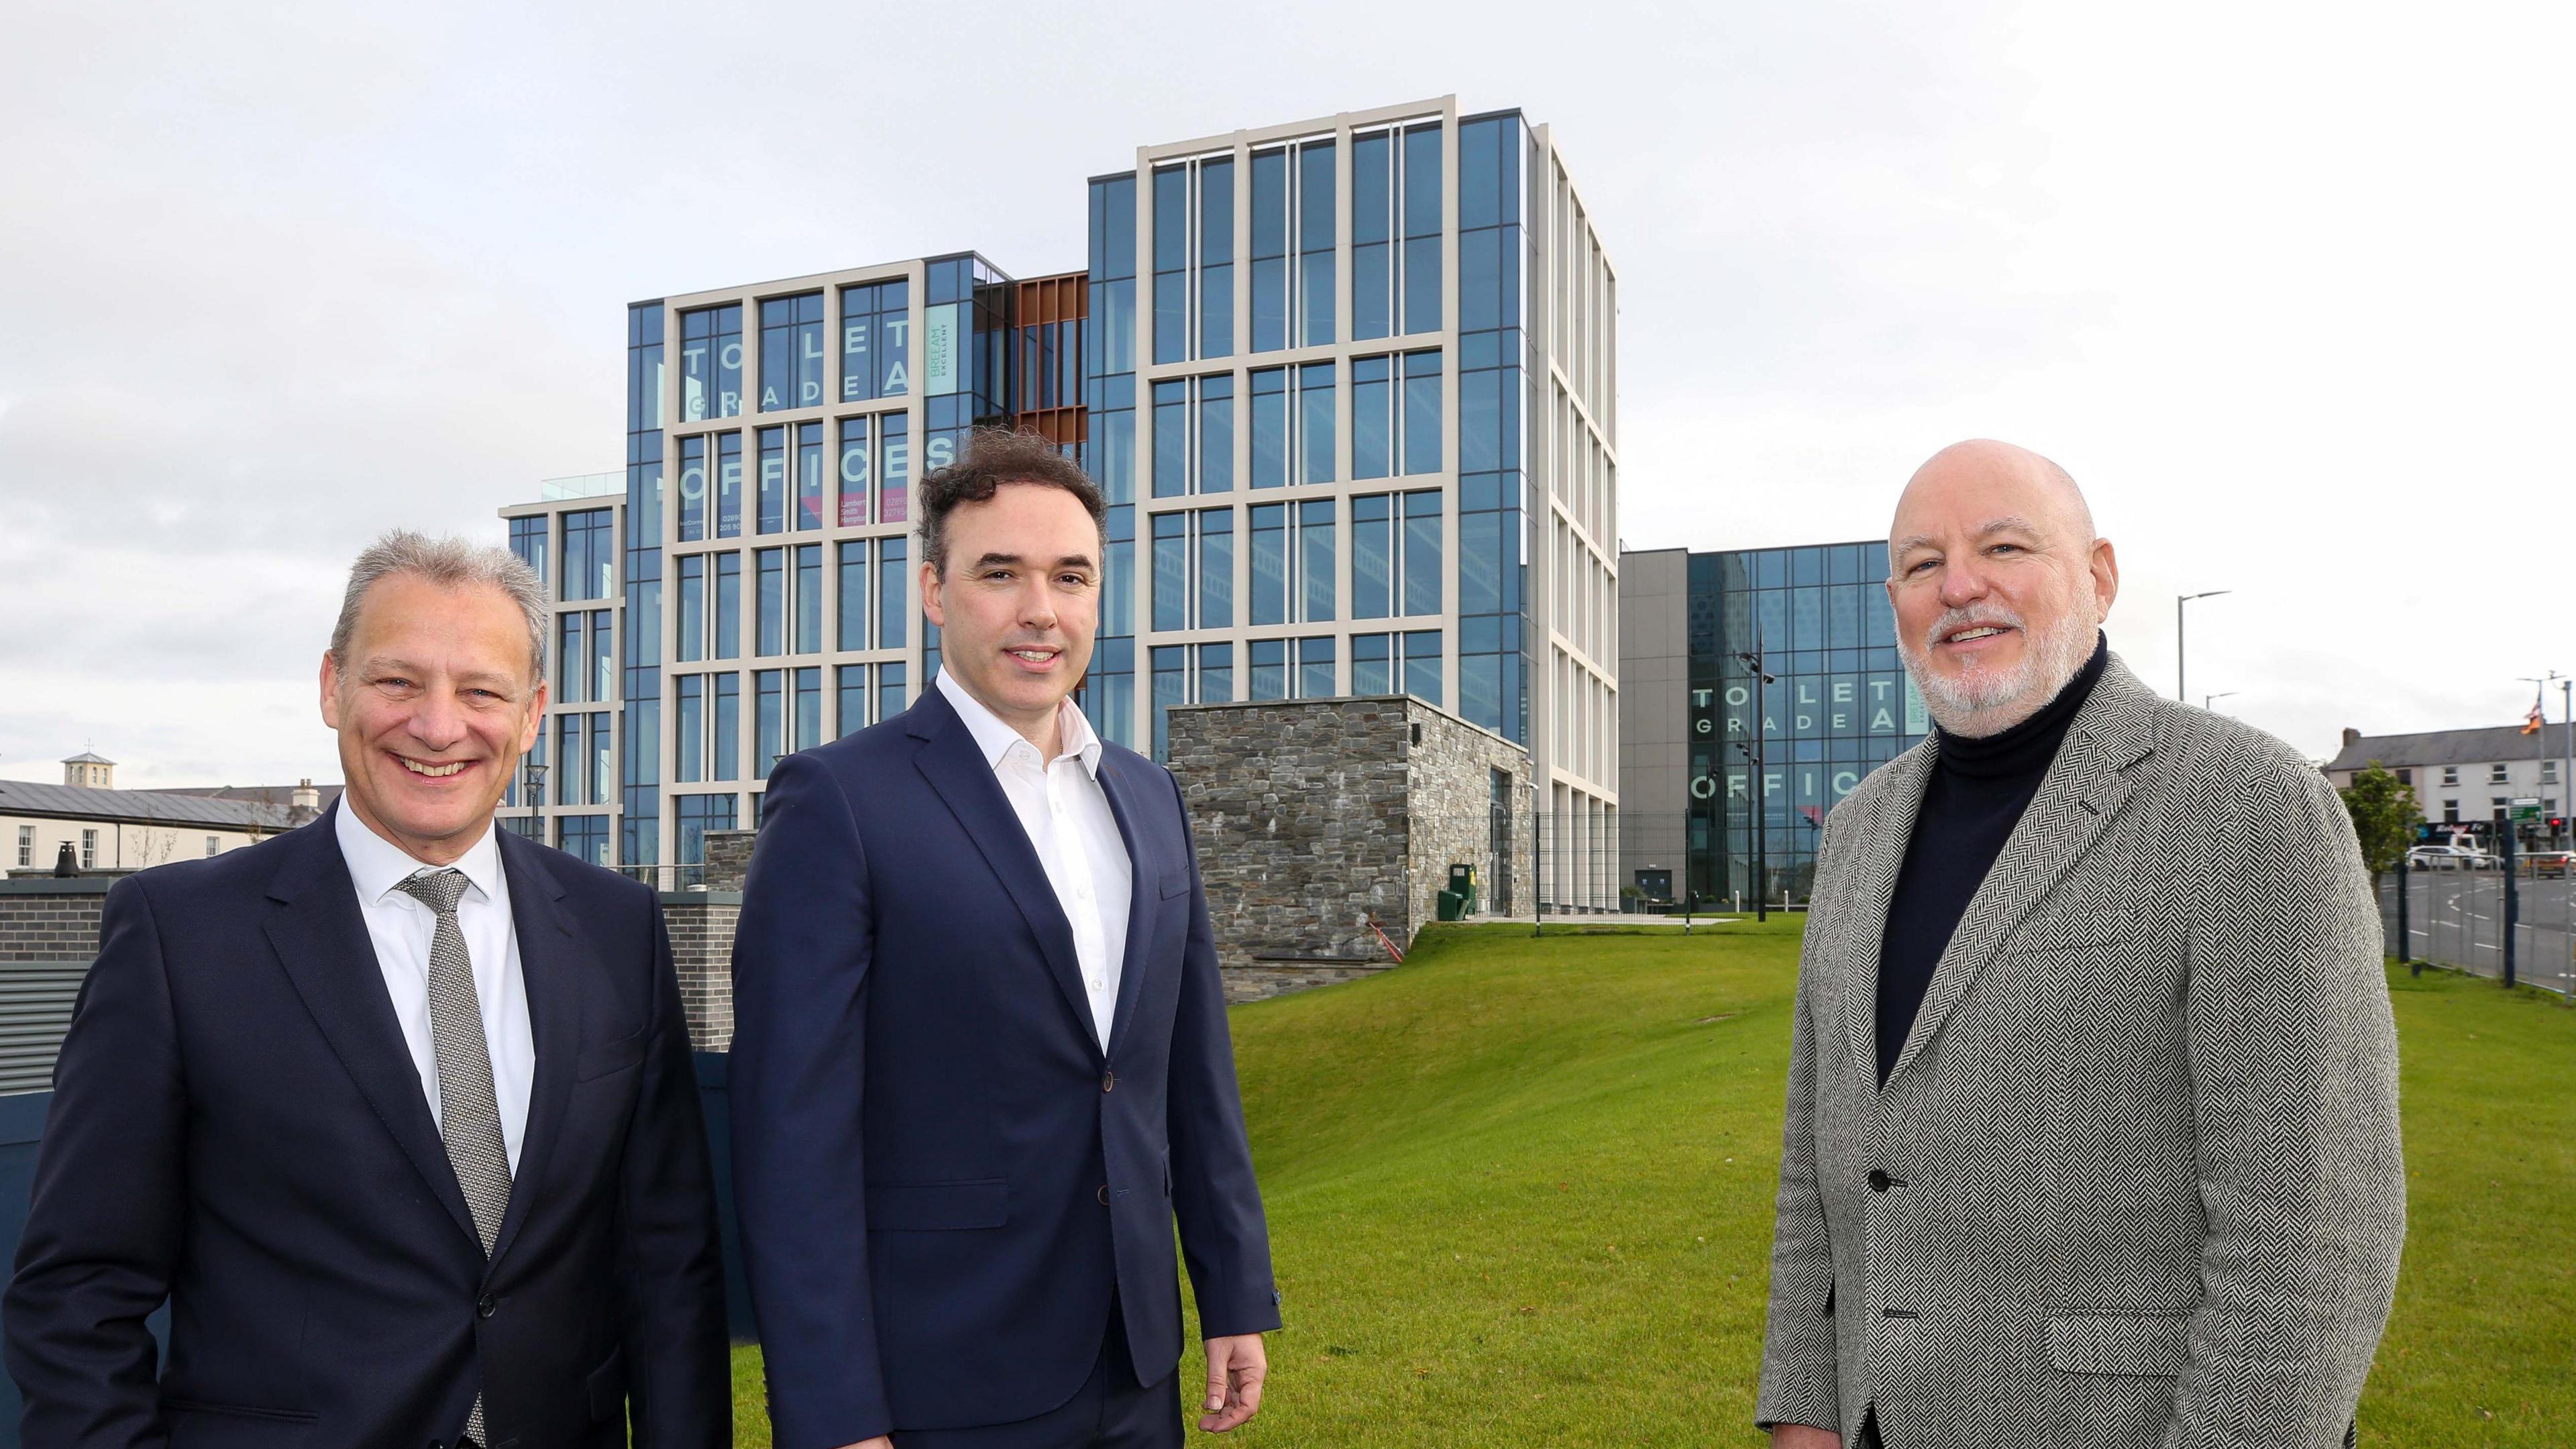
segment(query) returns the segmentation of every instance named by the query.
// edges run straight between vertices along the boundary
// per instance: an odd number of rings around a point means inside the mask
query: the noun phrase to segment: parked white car
[[[2421,845],[2408,850],[2408,861],[2411,867],[2421,870],[2473,870],[2494,868],[2496,862],[2493,856],[2467,847],[2452,845]]]

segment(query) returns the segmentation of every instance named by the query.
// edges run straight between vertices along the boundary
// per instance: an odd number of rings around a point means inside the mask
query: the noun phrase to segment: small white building
[[[249,845],[315,818],[323,796],[308,780],[290,790],[141,791],[113,788],[114,762],[88,751],[66,759],[63,785],[0,779],[0,874],[39,875],[55,872],[68,846],[74,868],[83,871],[134,871],[177,860],[210,856]],[[284,794],[281,800],[257,798]]]
[[[2355,774],[2375,763],[2391,772],[2412,789],[2427,822],[2464,824],[2490,831],[2516,800],[2539,800],[2543,824],[2525,832],[2521,838],[2534,844],[2564,843],[2569,835],[2564,825],[2553,831],[2544,822],[2566,817],[2569,726],[2562,721],[2532,733],[2517,725],[2373,736],[2346,727],[2341,750],[2321,768],[2338,789],[2349,786]]]

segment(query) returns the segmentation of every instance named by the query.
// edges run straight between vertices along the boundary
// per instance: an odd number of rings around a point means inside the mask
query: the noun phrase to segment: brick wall
[[[97,878],[56,879],[39,877],[0,881],[0,962],[49,961],[89,961],[97,954],[105,895],[111,881]]]
[[[675,970],[694,1048],[707,1052],[729,1052],[734,1022],[730,972],[731,951],[741,908],[741,896],[737,891],[692,890],[661,893],[660,898],[672,947]]]

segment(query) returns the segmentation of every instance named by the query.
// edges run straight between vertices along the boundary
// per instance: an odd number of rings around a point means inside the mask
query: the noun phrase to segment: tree
[[[2374,760],[2354,777],[2351,786],[2338,791],[2352,819],[2364,862],[2372,874],[2374,889],[2382,872],[2397,868],[2415,841],[2424,818],[2411,786],[2402,783]]]

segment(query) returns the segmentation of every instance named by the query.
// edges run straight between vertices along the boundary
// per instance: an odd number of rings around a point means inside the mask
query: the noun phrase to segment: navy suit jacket
[[[1069,1401],[1095,1366],[1115,1295],[1141,1384],[1157,1383],[1177,1366],[1181,1345],[1174,1220],[1207,1336],[1264,1332],[1279,1326],[1263,1217],[1244,1130],[1212,937],[1177,781],[1133,751],[1104,743],[1098,773],[1132,863],[1132,904],[1113,1028],[1104,1054],[1079,977],[1072,933],[1031,843],[970,731],[935,687],[899,718],[781,761],[770,780],[734,955],[736,1031],[729,1077],[737,1207],[779,1449],[831,1449],[891,1432],[1015,1422]]]
[[[533,1029],[536,1068],[521,1161],[488,1264],[384,985],[330,815],[252,848],[145,872],[117,883],[106,900],[102,942],[63,1046],[29,1216],[4,1304],[7,1367],[23,1392],[27,1449],[103,1446],[360,1446],[411,1449],[457,1436],[479,1383],[493,1449],[623,1445],[630,1406],[640,1445],[729,1445],[731,1414],[714,1192],[690,1049],[659,909],[648,888],[503,830],[499,837]],[[168,1359],[158,1367],[145,1319],[168,1300]]]

